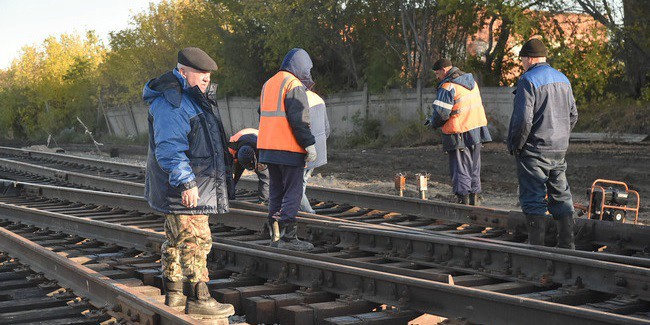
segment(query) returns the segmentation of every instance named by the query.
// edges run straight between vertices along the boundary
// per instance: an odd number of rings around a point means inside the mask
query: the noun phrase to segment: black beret
[[[196,47],[187,47],[178,52],[178,63],[198,70],[205,71],[216,71],[218,67],[215,61],[206,53],[202,50]]]
[[[439,70],[443,68],[452,66],[453,65],[451,61],[450,60],[445,58],[441,58],[435,62],[432,69],[435,70]]]
[[[522,47],[519,53],[519,57],[545,57],[548,55],[548,51],[546,47],[542,41],[536,38],[534,38],[527,41]]]

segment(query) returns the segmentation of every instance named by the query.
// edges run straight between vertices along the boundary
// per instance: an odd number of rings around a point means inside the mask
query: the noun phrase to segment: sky
[[[49,36],[58,36],[65,33],[67,34],[78,33],[82,35],[89,30],[94,30],[99,37],[107,44],[109,32],[129,28],[130,17],[134,14],[147,10],[150,2],[159,3],[160,0],[23,0],[0,0],[0,69],[5,69],[9,67],[13,59],[18,58],[22,47],[26,45],[39,45]]]

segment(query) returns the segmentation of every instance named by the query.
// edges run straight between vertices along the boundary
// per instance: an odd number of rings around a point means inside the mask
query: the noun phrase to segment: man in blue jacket
[[[524,44],[519,54],[525,72],[518,81],[515,94],[513,114],[511,118],[507,143],[509,152],[516,158],[519,187],[519,200],[527,220],[530,245],[544,245],[548,212],[556,220],[558,231],[558,247],[574,249],[573,218],[574,211],[572,197],[565,173],[567,168],[565,157],[569,142],[570,133],[577,121],[578,115],[570,83],[566,76],[546,63],[547,49],[540,39],[531,39]]]
[[[165,304],[172,307],[185,306],[185,313],[212,318],[234,315],[233,305],[221,304],[212,298],[206,284],[209,280],[206,259],[212,247],[212,239],[208,222],[208,214],[225,213],[229,211],[227,185],[231,176],[230,167],[231,163],[224,131],[215,97],[216,87],[210,83],[210,71],[217,70],[217,64],[200,48],[189,47],[179,51],[177,68],[149,81],[144,88],[143,99],[150,105],[148,114],[149,130],[149,143],[144,196],[152,208],[165,214],[164,228],[167,240],[162,245],[162,256],[163,282],[166,293]]]

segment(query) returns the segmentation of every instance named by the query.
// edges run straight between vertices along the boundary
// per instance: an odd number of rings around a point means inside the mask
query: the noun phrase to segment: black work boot
[[[573,229],[574,225],[574,219],[572,213],[571,215],[561,216],[556,219],[557,224],[558,234],[557,240],[558,244],[557,247],[575,250],[574,235]]]
[[[470,205],[470,199],[469,195],[466,195],[456,194],[457,199],[457,203],[460,204],[466,205]]]
[[[470,193],[469,196],[469,205],[476,206],[480,206],[480,198],[478,193]]]
[[[179,307],[184,306],[186,302],[186,298],[183,292],[183,282],[179,281],[174,282],[169,280],[165,278],[163,281],[163,284],[165,292],[165,305],[172,307]]]
[[[204,282],[200,282],[196,283],[189,283],[186,307],[184,313],[199,317],[212,318],[226,318],[235,314],[233,305],[229,304],[221,304],[211,297],[207,284]]]
[[[289,220],[285,221],[280,221],[280,229],[281,237],[278,243],[278,248],[279,248],[297,251],[308,251],[314,248],[313,244],[306,241],[302,241],[297,238],[297,224],[295,220]]]
[[[544,215],[526,215],[528,233],[529,243],[531,245],[539,245],[543,246],[545,241],[546,225],[547,217]]]

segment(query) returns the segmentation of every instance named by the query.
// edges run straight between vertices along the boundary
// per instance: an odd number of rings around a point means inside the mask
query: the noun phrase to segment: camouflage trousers
[[[207,255],[210,251],[212,246],[212,240],[207,215],[171,215],[165,215],[164,228],[166,239],[162,246],[162,255],[161,257],[163,276],[167,279],[174,282],[182,281],[185,276],[189,282],[205,282],[209,281],[208,271],[206,266],[207,260]]]

